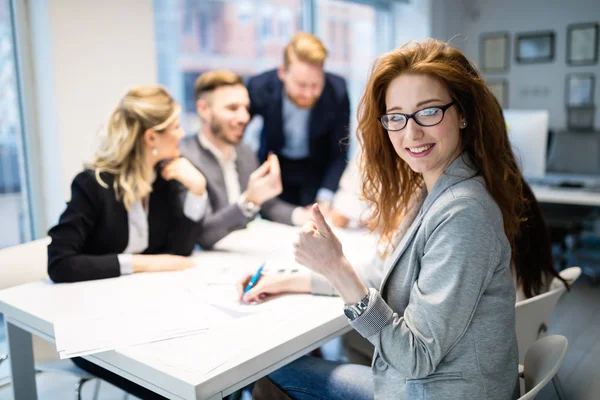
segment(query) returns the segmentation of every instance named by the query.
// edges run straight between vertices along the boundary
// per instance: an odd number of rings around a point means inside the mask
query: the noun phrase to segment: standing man
[[[246,126],[250,118],[248,111],[250,101],[247,90],[243,83],[242,78],[233,72],[223,70],[204,73],[195,82],[195,95],[197,111],[202,122],[199,135],[189,136],[181,140],[181,152],[198,170],[202,171],[207,181],[207,191],[211,210],[204,219],[200,235],[197,241],[203,248],[209,248],[232,231],[243,228],[260,212],[263,217],[273,221],[291,225],[302,225],[309,219],[308,210],[292,205],[276,198],[281,193],[282,187],[279,163],[276,156],[271,157],[260,166],[256,157],[247,144],[241,143]]]
[[[247,85],[250,96],[250,116],[262,115],[264,123],[260,138],[259,159],[265,161],[270,151],[279,156],[283,186],[283,191],[280,198],[290,203],[305,207],[317,200],[324,210],[328,209],[346,164],[346,147],[342,142],[348,135],[350,108],[345,79],[323,71],[327,50],[317,37],[308,33],[300,32],[295,34],[284,50],[283,64],[278,69],[265,72],[250,79]]]

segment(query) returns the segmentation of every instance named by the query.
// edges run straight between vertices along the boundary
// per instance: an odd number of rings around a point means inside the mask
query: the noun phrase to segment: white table
[[[287,302],[288,313],[263,314],[259,317],[250,319],[243,329],[228,335],[206,333],[155,343],[89,355],[84,358],[151,390],[172,399],[220,399],[275,370],[351,329],[342,313],[342,301],[338,298],[304,295],[295,295],[273,300]],[[167,279],[177,273],[139,274],[112,279],[74,284],[55,285],[48,282],[38,282],[15,287],[0,292],[0,312],[4,313],[9,345],[15,399],[36,399],[36,393],[31,334],[35,334],[49,341],[54,341],[53,322],[59,310],[84,296],[91,286],[105,288],[108,295],[116,279],[121,284],[130,285],[133,292],[142,285],[156,284],[158,280]],[[227,260],[253,267],[261,259],[275,260],[277,255],[291,259],[291,245],[288,241],[296,235],[293,228],[259,222],[242,232],[236,232],[217,246],[222,253],[208,252],[196,255],[200,266],[178,274],[193,273],[208,267],[217,260]],[[202,365],[202,354],[227,353],[232,343],[247,343],[252,344],[233,356],[223,360],[221,365],[209,372],[199,372],[190,366],[189,354],[198,354],[198,366]],[[354,256],[348,257],[355,262],[369,260],[374,242],[359,233],[341,235],[342,242]],[[237,247],[238,253],[230,253]]]
[[[567,188],[538,185],[530,185],[535,195],[538,202],[577,205],[600,207],[600,192],[594,192],[578,188]]]

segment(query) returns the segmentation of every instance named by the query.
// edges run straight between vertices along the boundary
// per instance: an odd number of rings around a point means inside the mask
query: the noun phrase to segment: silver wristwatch
[[[258,213],[259,212],[261,207],[250,201],[247,201],[245,194],[242,194],[238,200],[238,205],[245,216],[250,219],[254,218]]]
[[[369,300],[369,291],[361,300],[354,304],[346,304],[344,307],[344,312],[350,321],[354,320],[364,313],[364,311],[368,308]]]

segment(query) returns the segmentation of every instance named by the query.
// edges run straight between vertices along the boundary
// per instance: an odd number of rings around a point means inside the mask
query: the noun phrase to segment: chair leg
[[[90,380],[90,379],[83,378],[79,380],[75,386],[75,388],[76,400],[80,400],[82,399],[81,395],[81,391],[83,386],[86,382]]]
[[[557,394],[559,400],[565,400],[565,397],[563,393],[561,384],[557,374],[553,377],[552,381]]]

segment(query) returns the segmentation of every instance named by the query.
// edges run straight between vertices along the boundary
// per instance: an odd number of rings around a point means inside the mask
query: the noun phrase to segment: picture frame
[[[515,58],[518,63],[527,64],[553,62],[555,55],[555,35],[553,31],[539,31],[537,32],[529,32],[518,34],[515,40]]]
[[[491,80],[487,81],[487,85],[492,93],[496,98],[503,109],[508,108],[508,84],[507,80],[503,79],[497,79],[495,80]]]
[[[509,68],[509,54],[510,40],[508,32],[488,32],[490,33],[485,33],[480,36],[480,57],[481,69],[483,72],[490,73],[506,72]]]
[[[595,112],[595,106],[581,106],[579,107],[567,107],[567,126],[569,130],[576,131],[593,132],[594,128]]]
[[[588,107],[594,105],[595,79],[595,75],[591,73],[572,73],[567,75],[566,82],[566,107]]]
[[[583,23],[579,24],[570,24],[567,28],[567,64],[572,66],[587,65],[593,65],[598,62],[599,50],[599,41],[600,29],[598,23]]]

